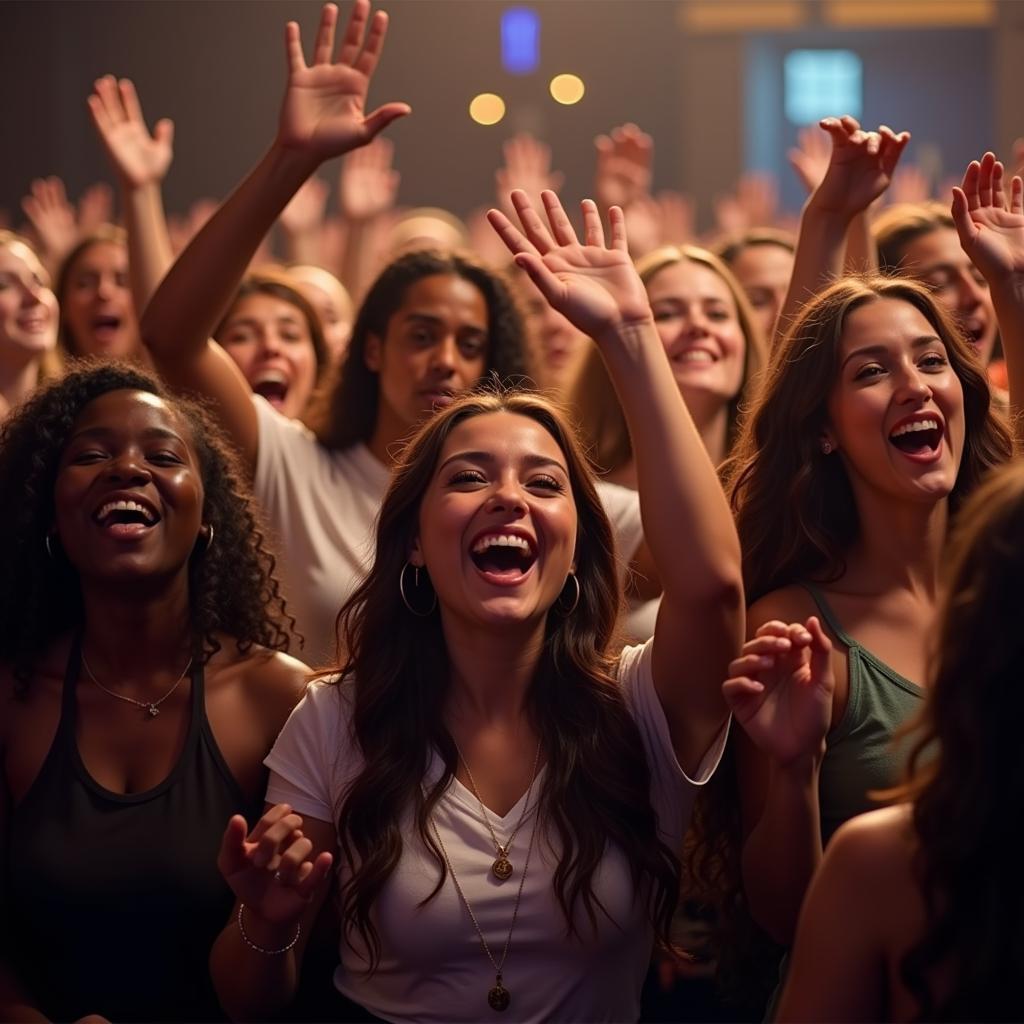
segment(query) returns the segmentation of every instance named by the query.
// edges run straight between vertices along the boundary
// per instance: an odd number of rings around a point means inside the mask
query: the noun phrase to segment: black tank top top
[[[86,771],[75,740],[76,688],[80,663],[78,642],[72,646],[63,686],[61,717],[55,739],[37,778],[11,815],[4,884],[10,919],[4,924],[18,978],[44,1013],[53,1020],[72,1020],[92,1012],[116,1021],[207,1021],[224,1019],[209,979],[208,960],[212,942],[228,921],[234,897],[215,866],[221,838],[229,817],[240,812],[254,825],[263,803],[247,802],[215,743],[205,712],[203,667],[197,663],[191,674],[191,721],[180,758],[164,782],[146,792],[123,795],[104,790]]]

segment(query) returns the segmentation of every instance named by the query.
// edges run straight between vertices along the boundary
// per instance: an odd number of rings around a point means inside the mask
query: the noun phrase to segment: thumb
[[[154,137],[157,141],[170,147],[173,146],[174,134],[174,122],[170,119],[165,118],[158,121],[155,126],[154,133]]]
[[[394,121],[411,113],[411,108],[408,104],[395,102],[382,105],[364,118],[364,124],[367,134],[366,142],[369,142]]]
[[[247,860],[245,856],[245,840],[248,833],[248,824],[245,818],[240,815],[233,815],[229,821],[224,833],[217,861],[218,868],[225,877],[246,867]]]
[[[951,213],[962,247],[970,246],[979,231],[970,217],[969,205],[965,192],[958,186],[953,186],[952,193]]]
[[[811,635],[810,660],[811,680],[813,685],[822,685],[823,680],[831,678],[831,665],[832,643],[824,631],[817,617],[811,616],[806,623],[806,627]]]

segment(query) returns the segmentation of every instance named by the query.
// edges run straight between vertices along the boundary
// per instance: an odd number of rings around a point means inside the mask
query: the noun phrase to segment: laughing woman
[[[665,938],[678,893],[678,851],[697,787],[711,775],[724,742],[725,710],[714,675],[737,648],[743,619],[738,544],[715,472],[679,395],[641,283],[628,256],[622,211],[612,209],[612,246],[606,249],[596,205],[584,203],[586,244],[579,243],[554,193],[544,193],[547,226],[518,191],[512,195],[524,232],[492,210],[491,222],[549,302],[602,348],[637,443],[640,492],[648,540],[662,567],[664,594],[655,639],[615,657],[610,649],[618,602],[610,529],[578,442],[547,400],[523,394],[470,395],[457,400],[421,429],[406,451],[382,507],[373,570],[342,613],[349,656],[336,675],[311,689],[271,752],[267,813],[253,832],[238,818],[226,830],[220,865],[239,898],[235,918],[215,946],[211,965],[224,1007],[238,1019],[271,1013],[289,998],[324,877],[337,865],[342,919],[336,986],[376,1015],[393,1020],[481,1020],[508,1009],[515,1020],[635,1020],[653,938]]]
[[[208,951],[230,908],[231,896],[214,863],[225,814],[257,819],[265,781],[261,762],[301,691],[305,667],[286,656],[285,614],[234,460],[199,409],[170,400],[149,376],[111,363],[76,371],[32,396],[7,420],[0,435],[0,493],[19,499],[0,502],[0,842],[5,854],[0,903],[0,1020],[71,1020],[95,1013],[114,1021],[210,1020],[222,1017],[206,969]]]

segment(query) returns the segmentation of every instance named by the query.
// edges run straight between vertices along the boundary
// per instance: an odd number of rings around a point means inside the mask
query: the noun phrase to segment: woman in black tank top
[[[302,689],[306,667],[287,657],[288,625],[266,549],[233,459],[201,410],[166,396],[151,377],[109,363],[71,373],[24,404],[0,434],[0,737],[0,867],[0,1019],[76,1019],[92,1013],[117,1021],[222,1019],[206,968],[211,944],[230,912],[232,897],[217,871],[216,857],[224,822],[235,813],[257,820],[264,787],[262,760]]]

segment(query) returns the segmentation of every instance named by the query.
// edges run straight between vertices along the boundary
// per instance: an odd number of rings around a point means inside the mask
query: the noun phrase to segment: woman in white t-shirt
[[[719,680],[743,633],[743,601],[737,538],[715,472],[679,394],[640,279],[629,258],[622,211],[611,209],[612,245],[607,248],[596,205],[583,203],[586,245],[579,242],[555,194],[543,192],[548,227],[519,190],[511,195],[523,232],[494,210],[490,221],[550,303],[599,345],[618,388],[636,444],[639,484],[649,543],[661,566],[664,594],[655,638],[616,657],[611,645],[620,600],[610,530],[578,441],[550,402],[522,392],[466,395],[426,423],[405,450],[381,508],[374,566],[342,613],[347,658],[334,675],[311,687],[271,752],[267,812],[250,835],[240,817],[228,823],[220,867],[238,897],[235,916],[216,943],[210,962],[221,1003],[234,1018],[273,1014],[293,992],[306,938],[333,864],[337,866],[342,921],[336,987],[374,1014],[389,1020],[482,1020],[505,1012],[516,1020],[635,1020],[653,938],[666,936],[678,893],[679,850],[696,788],[711,775],[724,742],[727,720]]]

